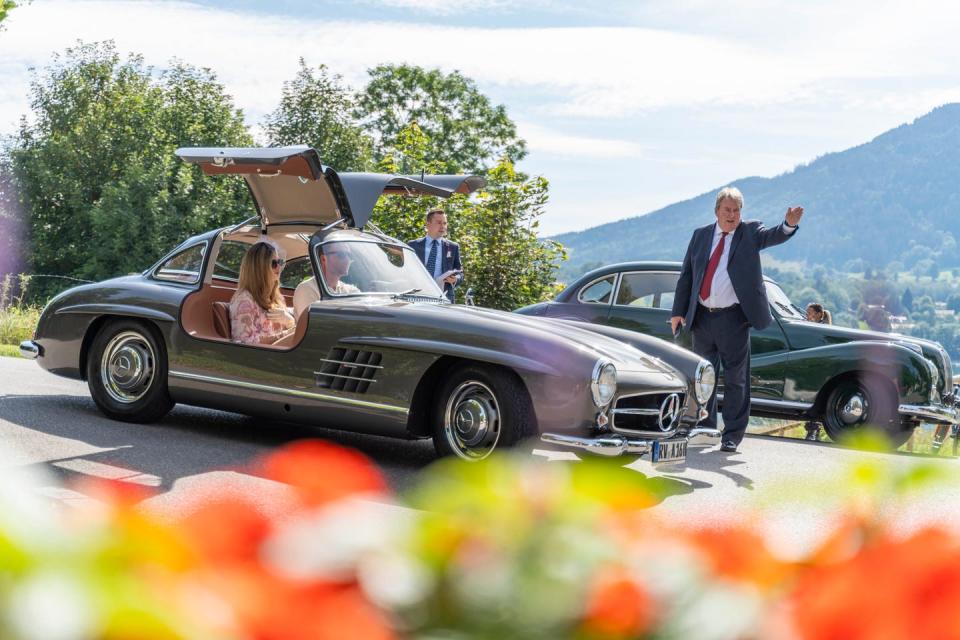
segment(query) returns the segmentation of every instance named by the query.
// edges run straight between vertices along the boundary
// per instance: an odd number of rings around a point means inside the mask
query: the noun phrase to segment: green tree
[[[380,65],[369,71],[370,80],[360,96],[358,113],[363,122],[376,132],[375,151],[379,157],[388,156],[400,143],[400,135],[411,123],[417,123],[431,143],[428,157],[440,163],[446,172],[482,172],[503,157],[514,163],[526,155],[525,141],[518,137],[515,124],[510,120],[503,105],[493,106],[472,80],[455,71],[446,75],[439,70],[407,65]]]
[[[908,312],[913,311],[913,295],[910,288],[908,286],[904,292],[901,298],[901,306]]]
[[[343,85],[339,75],[331,75],[324,64],[312,70],[301,57],[298,71],[294,79],[283,84],[280,106],[265,117],[263,127],[270,146],[305,144],[314,148],[319,152],[322,162],[339,171],[359,171],[368,170],[372,164],[372,139],[366,135],[354,120],[355,100],[349,89]]]
[[[566,259],[566,252],[558,242],[540,240],[535,234],[548,197],[548,184],[545,178],[527,178],[517,173],[509,160],[503,160],[487,173],[487,186],[472,199],[458,194],[445,201],[434,199],[382,198],[374,213],[373,222],[387,233],[404,240],[410,240],[424,235],[425,212],[434,207],[444,208],[450,218],[449,237],[460,244],[466,284],[458,289],[461,296],[467,286],[474,288],[477,305],[509,310],[546,299],[558,292],[555,280],[559,263]],[[390,173],[405,173],[409,166],[424,166],[427,173],[442,170],[440,164],[427,160],[433,146],[425,133],[414,123],[399,133],[397,148],[379,164],[378,170]]]
[[[10,11],[16,7],[16,3],[11,0],[0,0],[0,29],[2,29],[2,23],[8,16]]]
[[[122,61],[112,42],[79,45],[56,57],[43,74],[34,74],[30,94],[33,118],[24,118],[9,152],[22,206],[29,213],[30,251],[33,272],[99,279],[142,269],[187,236],[242,218],[249,213],[249,196],[240,180],[205,180],[199,167],[180,162],[172,153],[179,146],[244,146],[252,143],[241,116],[211,71],[176,62],[157,78],[135,54]],[[39,297],[52,291],[41,280],[32,289]]]

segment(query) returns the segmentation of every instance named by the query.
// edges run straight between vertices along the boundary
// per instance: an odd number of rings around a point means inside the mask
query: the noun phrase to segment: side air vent
[[[327,358],[323,358],[320,370],[315,372],[317,387],[334,390],[357,393],[365,393],[371,383],[375,383],[378,371],[383,368],[380,364],[382,357],[380,353],[367,351],[339,348],[335,348],[330,351]]]

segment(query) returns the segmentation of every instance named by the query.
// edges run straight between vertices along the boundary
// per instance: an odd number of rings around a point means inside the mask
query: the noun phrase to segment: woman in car
[[[241,261],[238,288],[230,303],[231,336],[232,340],[248,344],[273,344],[294,332],[296,322],[287,309],[279,289],[279,277],[285,262],[278,254],[274,246],[265,242],[258,242],[248,250]]]

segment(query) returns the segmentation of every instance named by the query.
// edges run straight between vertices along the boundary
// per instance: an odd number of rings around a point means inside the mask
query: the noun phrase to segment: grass
[[[0,344],[0,357],[20,357],[19,351],[19,347],[17,346],[5,344]]]
[[[35,308],[14,306],[10,306],[0,310],[0,356],[19,356],[19,345],[21,341],[28,340],[32,337],[41,311]]]

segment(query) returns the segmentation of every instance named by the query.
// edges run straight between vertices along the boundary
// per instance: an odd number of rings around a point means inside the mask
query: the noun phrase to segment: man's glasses
[[[285,264],[285,259],[281,258],[276,258],[271,260],[271,264],[274,269],[278,268],[282,268]]]
[[[324,254],[328,256],[349,257],[349,253],[342,251],[328,251]]]

